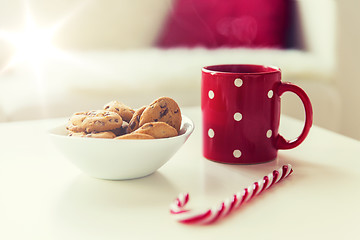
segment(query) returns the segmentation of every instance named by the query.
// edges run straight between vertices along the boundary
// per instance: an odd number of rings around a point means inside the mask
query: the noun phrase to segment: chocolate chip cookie
[[[142,133],[137,133],[133,132],[133,133],[123,135],[115,138],[116,139],[154,139],[154,137],[150,135]]]
[[[119,114],[111,111],[101,110],[92,110],[94,111],[78,112],[73,114],[70,118],[66,129],[72,132],[82,132],[86,133],[110,131],[121,127],[123,121]]]
[[[108,103],[104,106],[104,110],[115,112],[119,114],[123,120],[124,121],[129,122],[133,115],[135,111],[131,108],[122,103],[115,100]]]
[[[173,127],[164,122],[151,122],[145,124],[135,131],[134,134],[136,133],[147,134],[152,136],[155,138],[164,138],[173,137],[178,135],[178,131]]]
[[[142,113],[140,117],[139,127],[140,125],[140,127],[150,122],[164,122],[176,129],[177,132],[179,132],[181,124],[182,118],[180,109],[177,103],[172,99],[168,97],[162,97],[158,99],[157,99],[148,106],[145,109]]]
[[[96,132],[88,133],[88,134],[84,132],[69,132],[68,136],[76,136],[83,137],[100,138],[109,138],[111,139],[116,137],[116,135],[111,131],[106,131],[104,132]]]
[[[144,106],[136,110],[134,114],[133,115],[133,116],[129,122],[128,128],[127,129],[127,133],[130,133],[136,130],[137,129],[138,129],[140,121],[140,118],[142,114],[146,107],[147,106]]]

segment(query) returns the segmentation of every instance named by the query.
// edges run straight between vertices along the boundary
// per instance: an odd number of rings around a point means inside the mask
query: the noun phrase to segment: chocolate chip
[[[174,112],[175,114],[179,112],[179,109],[176,109]]]
[[[129,128],[133,130],[136,126],[136,122],[134,121],[132,122],[131,123],[129,127],[131,127]]]
[[[117,123],[120,121],[117,119],[113,120]]]
[[[105,109],[106,110],[110,108],[110,106],[106,106]]]
[[[158,119],[154,119],[154,122],[158,122]]]
[[[115,108],[116,111],[120,111],[119,108]]]
[[[164,109],[166,110],[160,112],[160,118],[161,118],[167,114],[168,112],[168,108]]]
[[[161,102],[160,104],[160,108],[165,108],[167,105],[167,103],[165,102]]]

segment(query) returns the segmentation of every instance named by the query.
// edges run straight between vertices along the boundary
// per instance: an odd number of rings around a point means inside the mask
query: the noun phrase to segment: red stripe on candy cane
[[[223,201],[219,205],[207,210],[202,211],[186,210],[185,207],[189,200],[189,193],[183,194],[184,193],[179,194],[178,198],[170,205],[170,212],[178,222],[190,224],[209,224],[213,223],[229,214],[234,210],[240,207],[244,203],[250,200],[272,186],[285,178],[290,175],[293,171],[291,165],[287,164],[269,174],[242,191],[237,193],[230,198]]]

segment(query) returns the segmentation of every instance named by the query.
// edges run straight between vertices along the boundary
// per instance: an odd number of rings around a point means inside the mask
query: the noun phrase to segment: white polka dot
[[[213,91],[211,89],[208,93],[208,97],[211,99],[213,99],[215,95]]]
[[[212,138],[216,135],[215,134],[214,130],[210,128],[208,131],[208,135],[211,139]]]
[[[269,129],[266,133],[267,138],[270,138],[272,135],[272,130]]]
[[[234,81],[235,86],[237,87],[241,87],[243,83],[242,79],[238,78],[237,77]]]
[[[233,151],[233,156],[236,158],[240,158],[241,154],[242,154],[240,150],[237,149]]]
[[[267,96],[269,97],[267,98],[272,98],[273,96],[273,91],[271,90],[269,90]]]
[[[240,121],[242,118],[242,114],[238,112],[237,111],[234,115],[234,120],[236,121]]]

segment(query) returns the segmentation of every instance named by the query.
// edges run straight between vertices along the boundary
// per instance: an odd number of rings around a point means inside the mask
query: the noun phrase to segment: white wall
[[[121,49],[128,48],[144,48],[150,46],[154,40],[161,25],[160,23],[164,18],[171,5],[172,0],[107,0],[105,5],[104,1],[92,0],[0,0],[0,31],[21,30],[24,26],[25,18],[23,17],[27,2],[36,23],[41,27],[47,28],[62,19],[61,26],[54,38],[54,43],[59,47],[79,49],[92,49],[101,47]],[[331,25],[336,24],[337,33],[335,39],[324,39],[322,33],[314,32],[317,28],[305,28],[305,34],[315,36],[316,40],[306,47],[317,55],[322,57],[317,66],[333,66],[333,51],[328,51],[324,45],[331,46],[336,39],[335,73],[336,71],[335,81],[341,94],[342,102],[342,110],[340,128],[340,132],[349,136],[360,139],[360,107],[356,106],[360,104],[360,96],[358,92],[360,88],[358,57],[360,53],[360,27],[359,0],[294,0],[303,4],[299,5],[305,9],[319,9],[311,12],[311,16],[302,19],[302,25],[307,26],[323,24],[325,18],[324,14],[332,12],[321,8],[323,2],[336,2],[336,4],[329,4],[330,9],[336,5],[336,22],[328,22],[330,27],[322,30],[333,29]],[[13,50],[11,46],[0,39],[0,67],[7,62]],[[325,106],[317,111],[331,122],[334,117],[331,110]],[[331,94],[320,97],[331,99]],[[323,64],[327,58],[330,64]],[[335,122],[328,125],[337,125]]]
[[[336,81],[343,99],[343,106],[341,120],[342,123],[340,132],[349,136],[360,140],[360,24],[360,0],[337,0],[338,9],[337,58],[337,66]]]
[[[25,24],[24,13],[29,9],[36,23],[40,27],[47,28],[56,24],[60,25],[54,37],[54,44],[61,48],[87,49],[102,48],[114,48],[118,49],[146,47],[150,46],[153,42],[157,34],[157,28],[160,29],[162,21],[171,5],[172,0],[106,0],[104,1],[94,0],[0,0],[0,30],[20,30]]]

